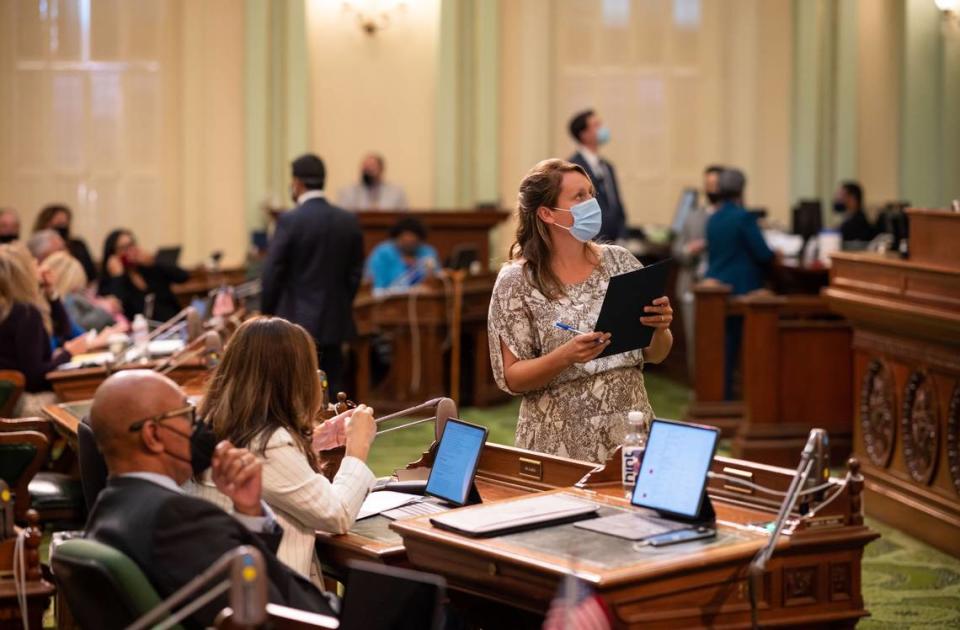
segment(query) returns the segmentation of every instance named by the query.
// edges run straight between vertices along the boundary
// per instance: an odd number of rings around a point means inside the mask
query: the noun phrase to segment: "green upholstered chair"
[[[28,430],[9,430],[0,432],[0,479],[4,479],[14,496],[15,519],[21,523],[25,522],[27,510],[32,506],[29,491],[29,483],[43,466],[48,454],[49,443],[46,437],[40,432]]]
[[[18,520],[22,521],[28,508],[32,507],[38,512],[41,524],[63,524],[68,527],[83,524],[86,512],[81,483],[78,476],[46,470],[49,458],[49,449],[56,436],[50,422],[40,418],[28,418],[4,419],[0,418],[0,434],[27,431],[43,434],[46,442],[39,468],[34,470],[27,480],[27,493],[17,494],[16,512]],[[16,457],[8,465],[0,459],[0,476],[14,489],[14,485],[8,477],[7,468],[15,469]],[[26,447],[21,445],[19,457],[23,459]]]
[[[161,603],[161,598],[136,564],[125,554],[107,545],[92,540],[79,538],[67,540],[56,546],[51,555],[51,566],[55,582],[65,597],[73,617],[83,629],[120,628],[126,627]]]
[[[14,410],[25,387],[25,377],[21,372],[13,370],[0,370],[0,417],[9,417],[13,415]]]

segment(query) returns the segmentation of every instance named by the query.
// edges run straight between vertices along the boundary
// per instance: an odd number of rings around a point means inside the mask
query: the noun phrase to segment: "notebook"
[[[610,344],[598,357],[610,356],[646,347],[650,344],[655,328],[639,323],[640,317],[645,316],[644,307],[652,304],[653,300],[664,295],[671,261],[668,259],[640,269],[611,277],[598,318],[593,330],[612,334]]]

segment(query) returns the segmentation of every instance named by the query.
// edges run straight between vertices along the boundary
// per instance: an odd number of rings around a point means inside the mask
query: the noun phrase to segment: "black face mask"
[[[370,188],[376,185],[376,177],[372,174],[368,172],[363,172],[361,178],[362,183],[365,187]]]
[[[717,193],[707,192],[706,197],[711,205],[715,205],[721,200],[721,196]]]
[[[19,239],[19,234],[8,234],[4,235],[0,235],[0,244],[4,244],[9,243],[15,241]]]
[[[419,249],[419,245],[407,245],[399,247],[400,252],[405,256],[410,257],[415,257]]]
[[[833,203],[833,208],[834,212],[839,213],[844,213],[847,209],[845,205],[842,201],[835,200]]]
[[[69,241],[69,227],[65,226],[58,226],[58,227],[51,228],[58,233],[64,241]]]
[[[190,462],[194,477],[199,477],[211,466],[213,454],[218,441],[217,436],[206,422],[200,421],[189,435],[167,425],[160,425],[189,440],[190,444]],[[183,461],[187,460],[169,451],[170,456]]]

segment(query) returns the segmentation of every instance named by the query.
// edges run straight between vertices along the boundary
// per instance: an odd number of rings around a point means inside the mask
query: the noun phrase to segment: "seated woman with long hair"
[[[320,473],[312,443],[315,437],[313,426],[322,400],[315,343],[306,330],[281,318],[255,318],[242,324],[231,338],[220,364],[214,371],[198,412],[212,428],[218,440],[228,439],[236,446],[249,449],[261,460],[263,469],[263,498],[275,512],[284,532],[277,554],[284,563],[317,583],[321,574],[314,550],[316,529],[340,535],[350,529],[375,478],[365,462],[376,431],[372,409],[360,405],[351,415],[324,424],[327,429],[345,432],[346,455],[332,483]],[[189,491],[229,509],[230,500],[216,490],[208,471]]]
[[[125,229],[116,229],[105,238],[99,284],[99,295],[114,295],[122,303],[125,316],[131,321],[137,313],[142,313],[150,319],[164,321],[176,315],[181,309],[170,284],[186,282],[190,274],[179,266],[159,262],[154,255],[139,247],[132,232]],[[152,313],[147,312],[147,295],[153,295]]]
[[[45,374],[71,359],[72,354],[86,352],[86,340],[82,338],[64,344],[64,348],[52,351],[51,336],[55,334],[65,338],[70,336],[70,322],[62,304],[48,282],[43,282],[37,268],[37,264],[23,245],[14,243],[0,246],[0,368],[20,371],[25,376],[25,392],[19,404],[18,416],[41,415],[42,406],[56,401]]]

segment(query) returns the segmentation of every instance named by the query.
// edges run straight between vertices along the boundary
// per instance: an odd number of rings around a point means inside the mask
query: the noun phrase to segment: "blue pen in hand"
[[[554,327],[567,331],[579,334],[590,334],[579,330],[569,325],[562,322],[556,322]]]
[[[571,332],[578,334],[592,334],[587,332],[581,331],[569,325],[562,322],[556,322],[555,327],[559,328],[566,331]],[[603,339],[597,338],[594,343],[601,343]]]

